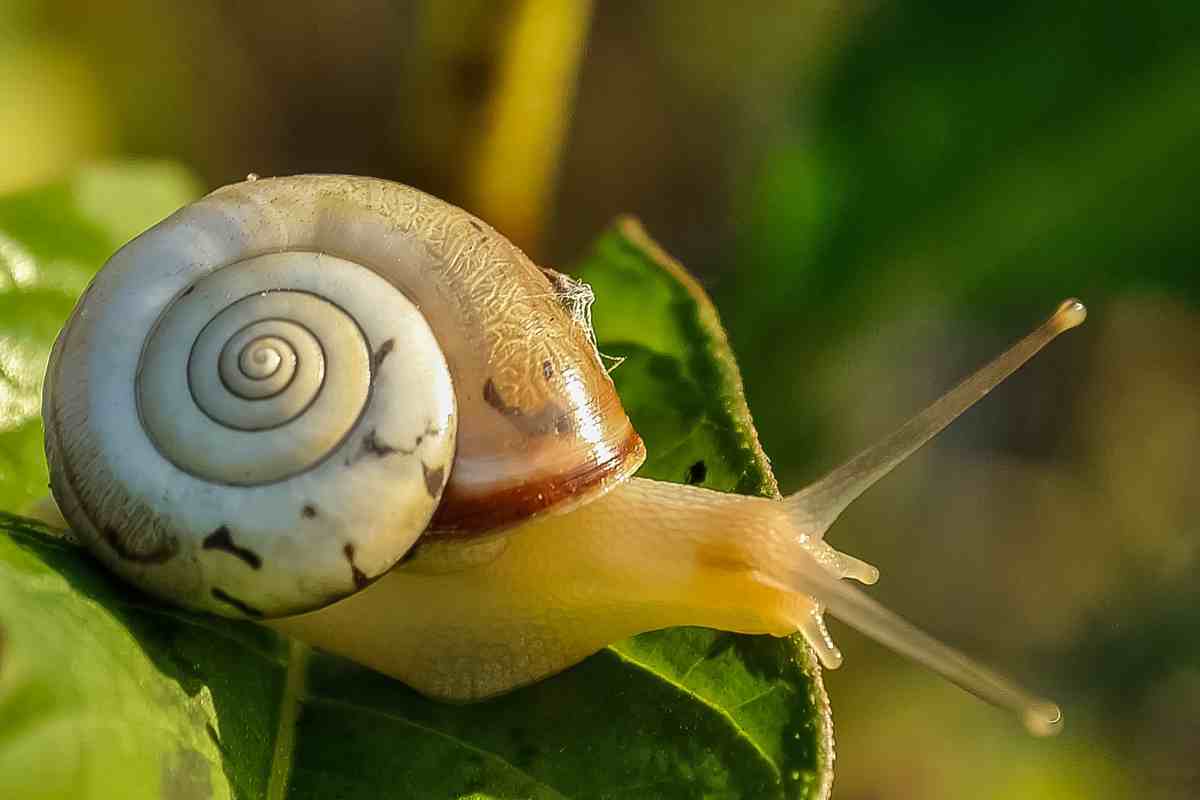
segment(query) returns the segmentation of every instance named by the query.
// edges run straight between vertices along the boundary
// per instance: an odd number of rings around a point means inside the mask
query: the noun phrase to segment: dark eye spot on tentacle
[[[550,360],[544,360],[542,366],[543,377],[548,381],[551,380],[554,374],[553,365]]]
[[[164,535],[160,537],[151,536],[141,537],[139,541],[127,536],[113,527],[104,527],[101,533],[107,543],[119,557],[135,563],[146,564],[162,564],[173,558],[179,551],[178,541],[173,537]]]
[[[228,526],[222,525],[206,537],[202,543],[202,548],[206,550],[219,550],[230,554],[242,560],[253,569],[258,570],[262,565],[262,560],[259,555],[249,549],[236,545],[233,540]]]
[[[373,356],[372,369],[373,374],[377,373],[386,357],[395,349],[395,338],[389,338],[380,344],[379,348],[375,352]]]
[[[212,596],[217,600],[231,606],[245,615],[254,618],[263,618],[265,615],[261,611],[234,597],[218,587],[212,587],[211,592]]]
[[[315,518],[318,514],[317,508],[311,504],[305,504],[302,509],[301,513],[304,518],[309,519]]]
[[[354,560],[355,548],[352,543],[347,543],[343,548],[343,553],[350,565],[352,572],[352,576],[355,586],[359,589],[365,588],[371,581],[357,566]]]
[[[696,485],[701,483],[707,478],[707,466],[703,460],[699,460],[690,466],[687,471],[685,478],[686,483],[690,485]]]
[[[422,467],[424,475],[425,483],[428,493],[432,497],[436,498],[443,488],[445,480],[445,465],[434,468],[431,468],[422,462]]]

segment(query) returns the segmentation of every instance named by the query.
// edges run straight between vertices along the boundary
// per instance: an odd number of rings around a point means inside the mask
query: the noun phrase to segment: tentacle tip
[[[827,669],[837,669],[843,663],[843,655],[832,639],[826,627],[819,607],[814,607],[795,623],[795,627],[816,655],[822,666]]]
[[[1085,321],[1087,314],[1086,306],[1079,300],[1075,298],[1069,298],[1061,303],[1053,316],[1055,322],[1060,331],[1065,331],[1077,327]]]
[[[880,576],[880,571],[876,566],[857,558],[846,554],[833,551],[836,556],[836,567],[828,570],[837,577],[852,579],[866,585],[871,585],[877,582]]]
[[[823,668],[830,670],[836,670],[843,664],[844,658],[840,650],[836,647],[818,647],[814,648]]]
[[[1063,717],[1062,712],[1058,705],[1049,701],[1037,701],[1026,708],[1022,715],[1023,722],[1028,731],[1035,736],[1040,737],[1054,736],[1061,732],[1063,725]]]

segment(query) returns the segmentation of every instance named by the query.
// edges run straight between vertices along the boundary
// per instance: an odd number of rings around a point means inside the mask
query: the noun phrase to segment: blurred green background
[[[1068,294],[1087,300],[1092,316],[851,509],[829,535],[836,546],[878,564],[885,577],[872,592],[898,612],[1060,701],[1068,718],[1063,736],[1033,741],[1010,719],[833,622],[848,663],[826,676],[836,715],[838,800],[922,798],[1194,798],[1200,796],[1200,488],[1200,224],[1200,3],[1128,2],[756,2],[747,9],[726,2],[399,2],[87,0],[0,0],[0,192],[32,185],[96,160],[131,157],[178,160],[212,187],[253,173],[350,172],[399,179],[451,200],[490,220],[547,265],[568,265],[617,212],[630,211],[706,284],[723,313],[742,367],[750,404],[784,491],[793,491],[887,431],[1028,329]]]

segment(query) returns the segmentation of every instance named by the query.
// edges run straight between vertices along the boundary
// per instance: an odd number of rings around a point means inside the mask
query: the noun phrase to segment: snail
[[[637,478],[646,450],[621,405],[590,330],[590,289],[579,281],[537,266],[486,222],[400,183],[346,176],[251,177],[188,205],[120,249],[92,281],[54,344],[46,375],[43,410],[52,495],[67,524],[109,570],[161,599],[192,609],[253,620],[394,677],[430,697],[453,701],[484,699],[545,678],[632,634],[681,624],[780,636],[800,632],[827,668],[842,660],[822,621],[826,611],[983,698],[1019,713],[1036,734],[1056,730],[1060,710],[918,630],[842,579],[874,583],[878,570],[827,545],[823,535],[847,505],[1060,333],[1082,322],[1086,309],[1070,299],[1037,329],[893,433],[809,487],[777,501]]]

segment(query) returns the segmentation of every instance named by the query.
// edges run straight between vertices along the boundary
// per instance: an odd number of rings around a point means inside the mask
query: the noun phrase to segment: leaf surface
[[[812,656],[797,639],[742,636],[692,627],[653,632],[615,644],[559,676],[489,702],[458,707],[428,701],[403,685],[354,664],[289,642],[262,627],[170,609],[117,582],[77,547],[21,517],[0,513],[0,796],[54,799],[226,798],[282,800],[391,797],[554,798],[814,798],[828,795],[833,737],[824,690]],[[696,283],[650,241],[633,220],[622,220],[602,236],[576,269],[597,291],[595,321],[601,352],[624,359],[613,376],[651,455],[642,476],[770,496],[778,491],[743,401],[738,372],[713,308]],[[0,200],[0,505],[22,511],[46,486],[38,405],[40,378],[54,335],[92,273],[118,245],[189,198],[195,185],[176,169],[158,166],[102,170],[64,183]]]

